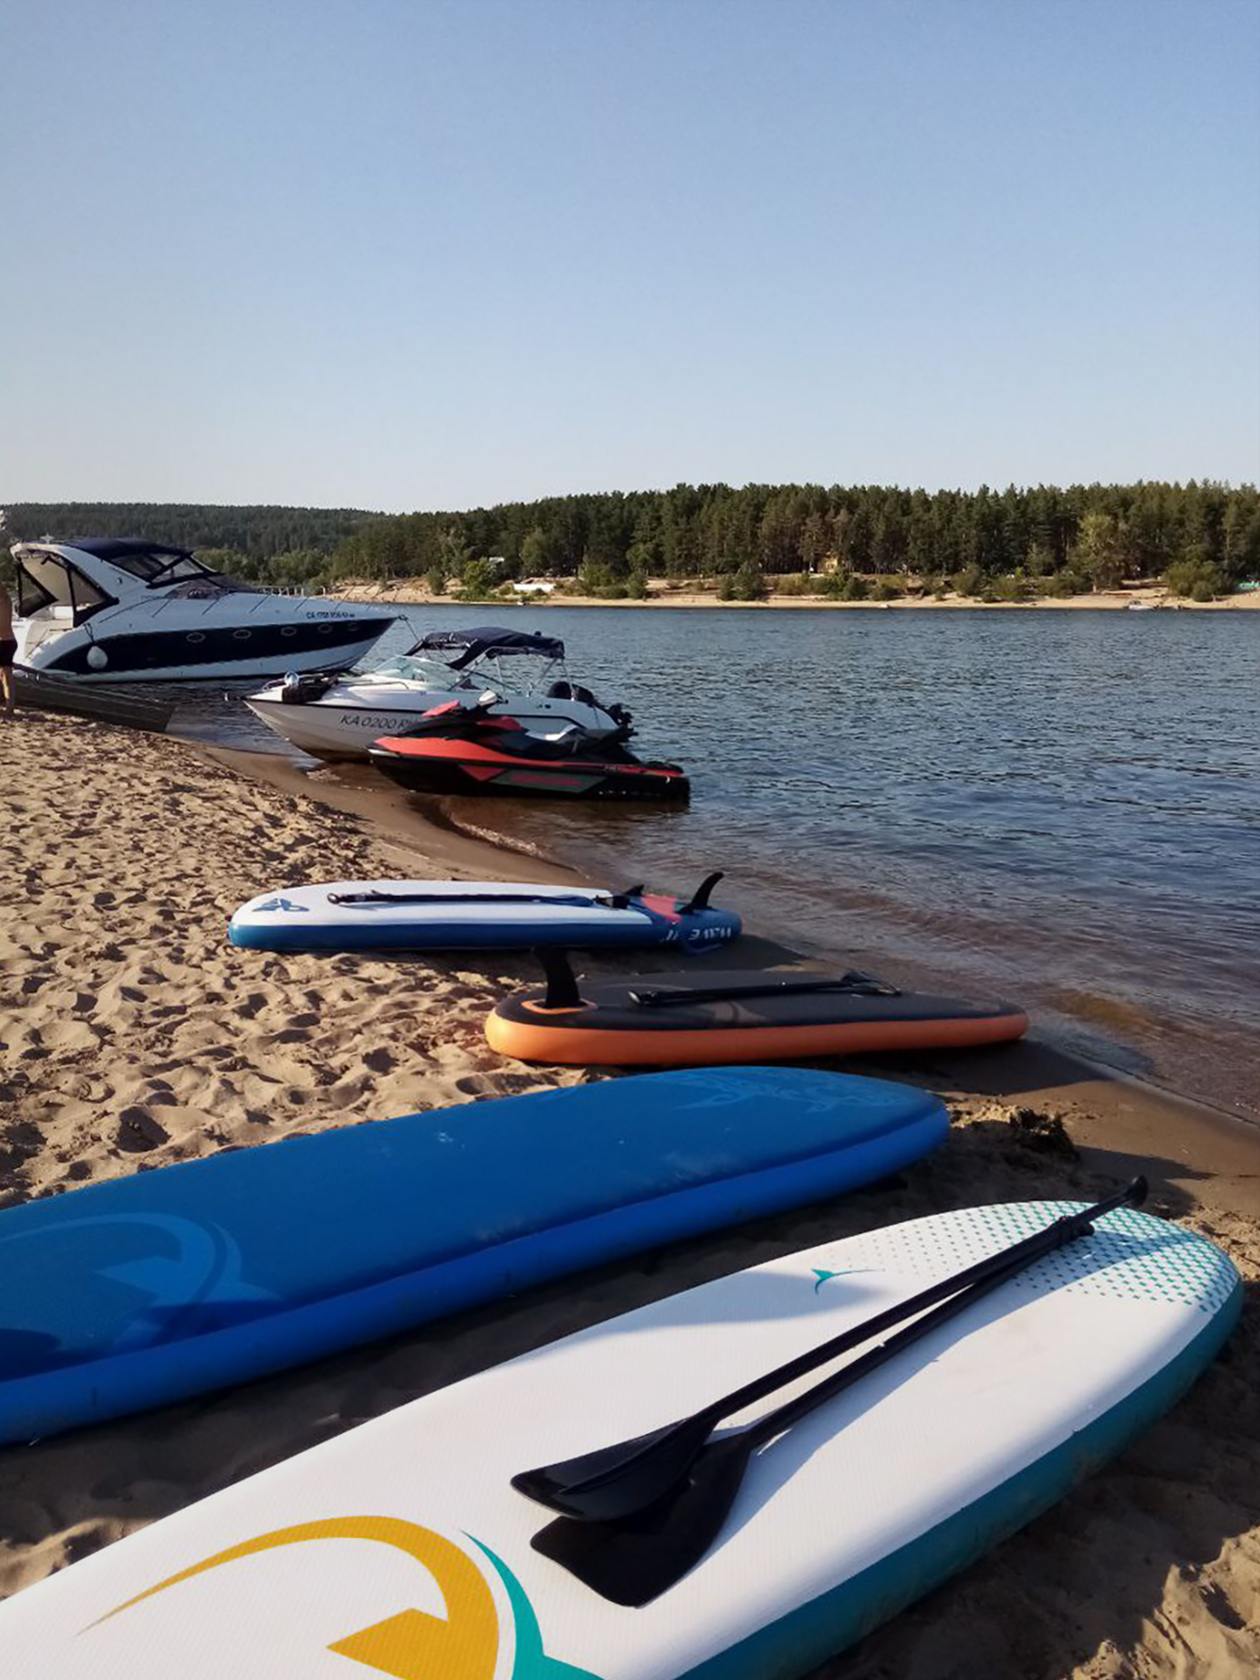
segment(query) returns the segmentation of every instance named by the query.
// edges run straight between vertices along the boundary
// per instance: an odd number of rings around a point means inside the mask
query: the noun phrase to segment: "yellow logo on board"
[[[447,1612],[445,1620],[412,1607],[337,1640],[328,1649],[396,1680],[494,1680],[500,1648],[499,1621],[495,1598],[480,1567],[464,1550],[438,1533],[402,1519],[375,1517],[340,1517],[293,1525],[261,1535],[219,1552],[163,1580],[108,1612],[102,1623],[183,1582],[236,1561],[282,1547],[329,1539],[381,1543],[407,1555],[427,1570],[441,1592]],[[567,1675],[579,1680],[580,1671],[545,1657],[536,1620],[520,1585],[501,1562],[487,1552],[506,1585],[516,1620],[516,1649],[512,1680],[540,1680]]]

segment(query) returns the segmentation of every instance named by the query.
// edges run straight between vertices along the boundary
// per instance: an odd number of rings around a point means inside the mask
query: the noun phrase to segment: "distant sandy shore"
[[[496,596],[481,604],[543,606],[637,608],[715,608],[855,610],[861,611],[962,609],[992,611],[1037,610],[1136,610],[1195,611],[1260,610],[1260,591],[1240,592],[1205,604],[1171,596],[1162,586],[1092,593],[1056,599],[1043,598],[1018,602],[985,602],[976,598],[952,594],[941,597],[901,597],[888,601],[836,601],[817,596],[777,594],[762,602],[722,601],[715,590],[674,590],[663,580],[651,580],[652,595],[647,599],[610,599],[557,592],[550,595]],[[436,606],[459,604],[453,595],[434,595],[422,579],[402,579],[383,582],[349,581],[330,593],[341,599]]]
[[[1152,1177],[1154,1208],[1210,1236],[1228,1250],[1249,1281],[1249,1306],[1229,1350],[1181,1404],[1130,1451],[997,1551],[815,1675],[815,1680],[1176,1680],[1256,1674],[1260,1649],[1260,1135],[1212,1111],[1097,1071],[1033,1043],[1005,1051],[861,1067],[941,1091],[955,1119],[946,1147],[893,1182],[619,1264],[217,1397],[0,1453],[0,1593],[12,1593],[150,1521],[429,1390],[652,1298],[814,1242],[941,1209],[1006,1198],[1091,1197],[1142,1169]],[[303,774],[278,756],[217,753],[74,719],[28,715],[0,725],[5,824],[0,834],[0,1205],[232,1148],[423,1108],[578,1082],[581,1072],[531,1069],[492,1054],[481,1031],[492,1001],[527,978],[527,964],[496,956],[421,962],[349,957],[282,957],[230,948],[224,923],[237,902],[265,888],[336,876],[538,874],[539,865],[429,828],[404,803]],[[1044,1119],[1022,1128],[1020,1113],[1060,1119],[1080,1154],[1046,1145]],[[753,937],[740,961],[786,963],[792,954]]]

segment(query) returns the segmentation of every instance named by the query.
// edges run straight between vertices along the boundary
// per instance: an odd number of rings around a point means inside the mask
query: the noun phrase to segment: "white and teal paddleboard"
[[[381,1674],[400,1680],[761,1680],[797,1675],[861,1636],[1034,1516],[1166,1410],[1218,1351],[1240,1309],[1241,1283],[1232,1265],[1212,1244],[1169,1223],[1128,1210],[1105,1215],[1089,1236],[1030,1267],[776,1439],[754,1458],[716,1543],[689,1574],[641,1610],[607,1602],[529,1544],[550,1514],[511,1488],[511,1475],[657,1428],[1052,1221],[1075,1206],[1033,1202],[928,1217],[789,1256],[630,1313],[401,1408],[137,1533],[0,1606],[0,1671],[29,1680],[172,1680],[347,1680]]]

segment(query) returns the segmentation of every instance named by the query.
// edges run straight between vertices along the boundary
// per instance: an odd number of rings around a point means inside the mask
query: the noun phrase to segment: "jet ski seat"
[[[592,692],[585,686],[561,679],[553,682],[547,690],[547,698],[568,699],[596,707],[599,703]]]

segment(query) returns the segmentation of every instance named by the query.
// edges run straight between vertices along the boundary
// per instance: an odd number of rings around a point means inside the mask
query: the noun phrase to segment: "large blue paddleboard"
[[[708,905],[708,893],[719,876],[714,875],[689,900],[651,893],[529,883],[455,881],[377,880],[324,883],[264,893],[238,908],[229,922],[229,940],[238,946],[288,952],[480,949],[527,949],[540,947],[625,948],[668,946],[695,951],[718,947],[741,933],[738,914]]]
[[[944,1139],[948,1118],[938,1098],[917,1089],[865,1078],[808,1070],[755,1068],[674,1072],[501,1099],[337,1130],[161,1169],[0,1211],[0,1441],[21,1441],[256,1377],[653,1245],[824,1197],[877,1179],[916,1160]]]

